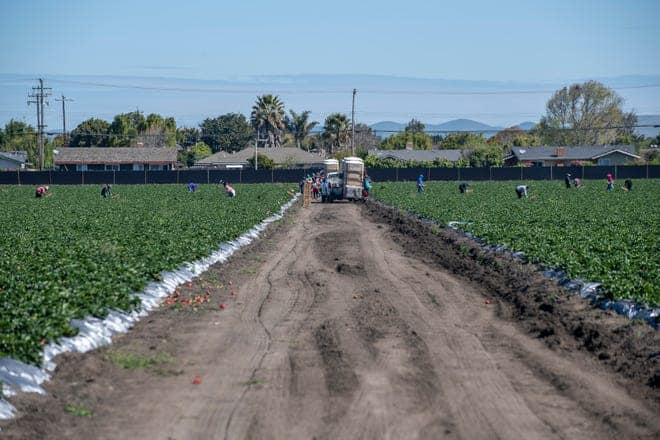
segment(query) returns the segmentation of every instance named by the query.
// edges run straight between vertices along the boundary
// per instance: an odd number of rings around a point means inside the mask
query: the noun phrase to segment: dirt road
[[[269,236],[188,289],[211,289],[215,300],[228,304],[225,310],[215,307],[193,313],[169,309],[155,314],[104,350],[63,358],[46,396],[26,396],[16,401],[22,417],[4,426],[6,438],[131,439],[285,439],[534,438],[659,438],[660,424],[656,402],[634,397],[624,381],[585,352],[552,349],[497,312],[487,290],[425,262],[392,240],[389,226],[372,222],[359,206],[351,204],[315,205],[300,210]],[[110,353],[167,353],[172,359],[158,368],[119,368]],[[70,407],[74,403],[93,412],[92,416],[77,414]],[[192,385],[192,376],[200,376],[202,384]]]

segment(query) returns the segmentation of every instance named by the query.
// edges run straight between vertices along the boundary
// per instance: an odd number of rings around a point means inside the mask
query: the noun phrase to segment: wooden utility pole
[[[51,95],[50,90],[53,89],[44,86],[44,81],[40,77],[39,82],[39,86],[36,87],[32,87],[33,93],[28,95],[28,105],[33,103],[37,105],[37,126],[38,130],[37,137],[38,135],[39,163],[39,169],[43,171],[44,165],[44,146],[45,142],[44,135],[44,130],[46,126],[44,122],[44,105],[48,105],[47,97]]]
[[[68,137],[66,127],[66,119],[65,104],[68,100],[69,102],[73,101],[73,99],[65,97],[64,95],[61,95],[61,98],[57,98],[54,100],[62,102],[62,120],[63,126],[62,130],[63,140],[64,140],[63,144],[66,145]]]
[[[357,91],[354,87],[352,94],[352,119],[351,123],[352,125],[351,152],[352,156],[355,156],[355,146],[354,142],[355,136],[355,117],[354,119],[355,113],[355,98]]]

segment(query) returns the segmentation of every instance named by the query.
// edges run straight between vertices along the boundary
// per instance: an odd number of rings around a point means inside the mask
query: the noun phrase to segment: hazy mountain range
[[[445,134],[449,132],[468,131],[482,134],[486,137],[492,136],[503,129],[515,126],[523,130],[531,130],[536,124],[535,122],[527,121],[516,124],[506,127],[488,125],[481,122],[469,119],[455,119],[439,124],[425,124],[425,132],[432,134]],[[642,127],[635,129],[636,133],[648,137],[654,137],[660,134],[660,115],[638,115],[638,125],[654,125],[658,127]],[[392,134],[404,130],[407,123],[388,121],[383,121],[369,125],[379,137],[387,137]]]

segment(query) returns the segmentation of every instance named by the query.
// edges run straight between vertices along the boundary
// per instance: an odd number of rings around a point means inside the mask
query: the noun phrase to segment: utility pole
[[[259,129],[257,126],[255,143],[255,148],[254,167],[255,171],[257,171],[258,167],[258,151],[259,133]]]
[[[63,144],[66,145],[68,137],[66,127],[66,121],[65,102],[70,101],[68,102],[73,101],[73,99],[65,97],[64,95],[61,95],[61,98],[57,98],[54,100],[63,102],[62,103],[62,112],[63,130],[62,128],[63,140],[64,140]]]
[[[355,133],[355,98],[357,91],[354,87],[352,94],[352,133],[351,144],[352,156],[355,156],[355,147],[354,143]]]
[[[33,93],[28,95],[28,98],[33,98],[28,101],[28,105],[32,103],[37,104],[37,117],[39,160],[39,169],[43,171],[44,165],[44,130],[46,126],[44,122],[44,104],[48,105],[47,97],[51,95],[50,90],[53,89],[44,86],[44,81],[40,77],[39,82],[39,86],[35,87],[32,87]]]

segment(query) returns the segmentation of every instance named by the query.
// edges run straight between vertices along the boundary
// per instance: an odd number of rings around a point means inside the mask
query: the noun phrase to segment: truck
[[[347,200],[353,201],[363,199],[363,189],[365,173],[364,172],[364,164],[361,158],[355,157],[345,157],[341,163],[341,172],[333,170],[339,169],[337,160],[329,160],[325,161],[326,177],[330,187],[329,194],[321,199],[322,201]]]

